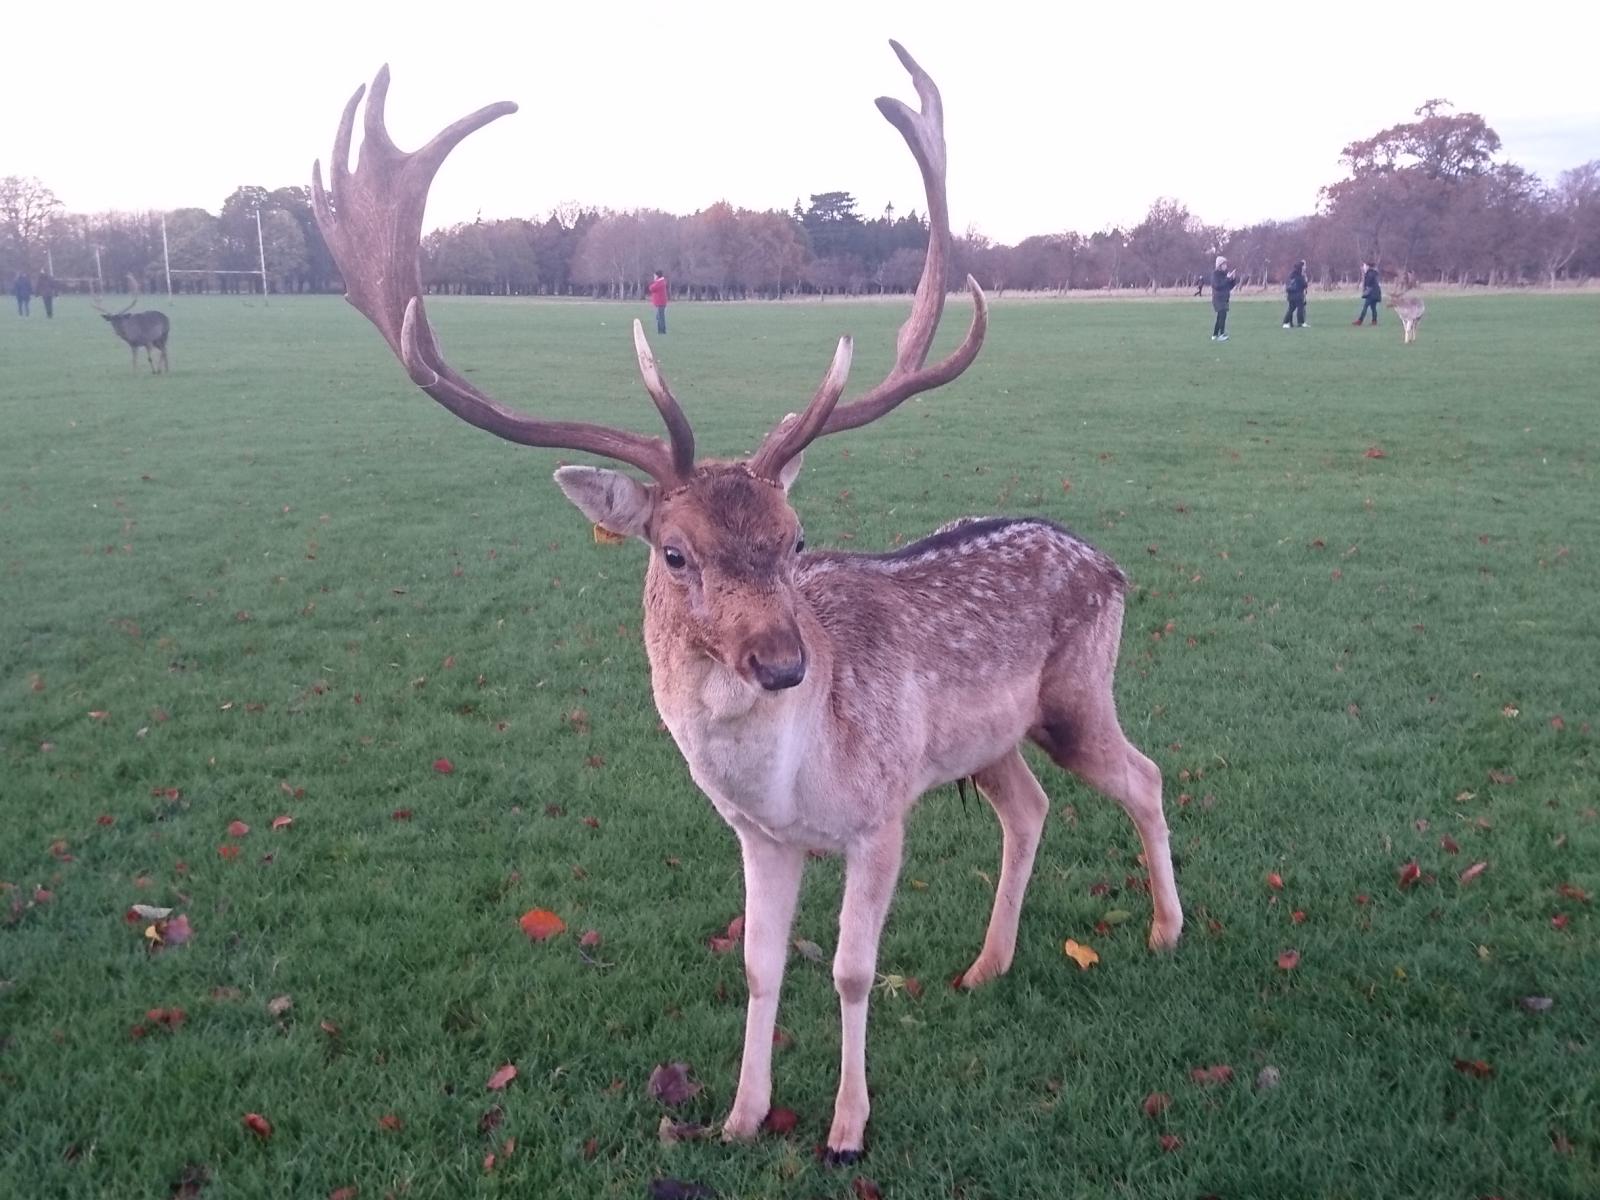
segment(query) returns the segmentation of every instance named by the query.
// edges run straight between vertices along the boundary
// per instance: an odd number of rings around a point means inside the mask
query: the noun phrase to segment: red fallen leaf
[[[432,765],[435,772],[440,774],[447,775],[453,773],[454,769],[453,763],[447,758],[442,757],[435,760]]]
[[[328,1037],[336,1039],[342,1036],[342,1031],[338,1024],[330,1020],[323,1020],[319,1022],[319,1027]]]
[[[601,826],[597,818],[591,816],[582,818],[582,823],[590,828],[597,829]]]
[[[1590,896],[1585,890],[1570,883],[1562,883],[1555,888],[1558,895],[1582,903],[1590,903]]]
[[[1561,930],[1566,928],[1569,922],[1569,917],[1565,914],[1557,914],[1551,917],[1551,926],[1556,929]]]
[[[1467,884],[1472,882],[1488,868],[1488,862],[1480,861],[1471,865],[1460,873],[1458,881],[1462,884]]]
[[[1359,906],[1365,906],[1370,903],[1370,899],[1368,895],[1364,893],[1358,893],[1354,898],[1354,902]]]
[[[1565,723],[1562,715],[1554,715],[1549,720],[1549,724],[1551,728],[1557,731],[1561,731],[1565,729]]]
[[[1367,448],[1364,452],[1364,457],[1371,459],[1383,459],[1387,458],[1387,453],[1380,447],[1375,445]]]
[[[1178,1136],[1171,1134],[1161,1134],[1158,1140],[1162,1152],[1171,1153],[1175,1152],[1182,1147],[1182,1141]]]
[[[563,920],[552,911],[543,909],[531,909],[523,914],[518,923],[525,934],[533,941],[540,942],[565,931],[566,926]]]
[[[494,1105],[483,1113],[478,1123],[479,1132],[487,1136],[500,1126],[504,1117],[504,1109],[499,1105]]]
[[[242,838],[248,835],[250,831],[250,826],[246,823],[240,820],[234,820],[227,826],[227,836],[234,838]]]
[[[271,830],[275,832],[293,825],[294,821],[294,817],[287,815],[281,815],[274,818],[271,824]]]
[[[1280,873],[1275,871],[1267,873],[1266,880],[1268,886],[1274,890],[1282,890],[1285,885]]]
[[[40,904],[47,904],[52,902],[54,898],[54,894],[51,890],[41,887],[36,886],[33,898],[35,903]]]
[[[488,1080],[486,1084],[486,1090],[504,1090],[507,1086],[518,1074],[517,1069],[514,1064],[505,1064],[495,1071]]]
[[[775,1049],[785,1049],[793,1044],[793,1037],[780,1027],[775,1026],[772,1037],[772,1044]]]
[[[505,1140],[501,1147],[500,1153],[502,1158],[507,1159],[514,1155],[517,1145],[517,1140],[513,1137]]]
[[[241,852],[238,846],[231,844],[224,844],[218,848],[218,855],[225,860],[234,860],[239,857]]]
[[[1551,1135],[1552,1148],[1555,1153],[1567,1157],[1573,1153],[1573,1146],[1569,1138],[1562,1131],[1553,1131]]]
[[[1276,961],[1279,968],[1286,971],[1292,970],[1298,966],[1300,959],[1300,952],[1296,949],[1287,949],[1278,956]]]
[[[101,721],[107,719],[110,715],[108,711],[100,710],[92,710],[87,714],[92,720]]]
[[[163,922],[158,922],[156,927],[162,943],[170,946],[183,945],[192,938],[192,931],[187,915],[180,915]]]
[[[144,1038],[148,1031],[145,1025],[141,1023],[137,1023],[129,1028],[129,1037],[134,1040],[139,1040]]]
[[[852,1181],[852,1189],[856,1200],[882,1200],[882,1193],[880,1187],[875,1181],[865,1177],[857,1176]]]
[[[194,1163],[187,1163],[176,1181],[171,1184],[170,1193],[171,1200],[197,1200],[202,1196],[204,1188],[209,1184],[211,1177],[209,1169],[203,1165]]]
[[[186,1020],[186,1012],[181,1008],[174,1007],[170,1008],[154,1008],[147,1010],[146,1020],[153,1024],[161,1026],[170,1030],[174,1030],[182,1026]]]
[[[658,1064],[653,1070],[647,1083],[647,1093],[652,1097],[672,1107],[683,1103],[703,1090],[703,1084],[690,1079],[690,1067],[684,1062]]]
[[[485,1156],[482,1162],[482,1168],[485,1173],[492,1173],[495,1168],[497,1161],[497,1157],[494,1152],[489,1152]]]
[[[1291,922],[1296,925],[1305,923],[1307,916],[1304,910],[1296,909],[1291,914]]]
[[[404,1127],[404,1120],[394,1113],[387,1113],[380,1117],[378,1122],[380,1129],[387,1131],[398,1131]]]
[[[797,1113],[787,1108],[773,1108],[767,1115],[762,1124],[762,1128],[771,1133],[781,1136],[785,1136],[792,1132],[797,1126],[799,1118]]]
[[[1225,1084],[1231,1081],[1233,1077],[1233,1068],[1225,1064],[1219,1064],[1206,1067],[1197,1067],[1190,1070],[1190,1077],[1192,1082],[1203,1085],[1210,1084]]]
[[[923,994],[923,986],[918,978],[908,975],[905,979],[905,989],[909,996],[914,1000],[919,1000]]]
[[[591,929],[584,932],[579,939],[579,946],[586,949],[599,946],[602,940],[601,936],[598,931]]]
[[[394,810],[391,814],[391,819],[395,821],[406,822],[411,820],[413,815],[413,810],[409,808],[401,808]]]
[[[97,819],[97,824],[101,826],[111,826],[115,824],[116,818],[109,814],[101,814]]]
[[[211,989],[210,995],[212,999],[220,1001],[232,1001],[242,999],[243,993],[239,988],[231,986],[216,986]]]
[[[1513,774],[1493,769],[1490,769],[1487,774],[1490,782],[1499,785],[1510,785],[1517,783],[1517,777]]]
[[[329,1193],[328,1200],[356,1200],[361,1190],[355,1184],[335,1189]]]
[[[1168,1110],[1171,1103],[1171,1096],[1164,1092],[1152,1092],[1145,1097],[1142,1106],[1144,1112],[1147,1117],[1155,1119]]]
[[[714,953],[725,953],[738,944],[741,938],[745,919],[740,915],[732,919],[728,925],[724,934],[720,935],[714,935],[708,939],[708,944]]]
[[[1411,860],[1401,867],[1397,876],[1397,884],[1401,891],[1407,890],[1417,883],[1421,877],[1420,867],[1416,860]]]
[[[260,1114],[252,1112],[244,1115],[243,1124],[247,1129],[263,1140],[269,1139],[273,1134],[273,1127],[269,1120]]]
[[[598,1150],[598,1139],[595,1137],[590,1137],[585,1142],[582,1149],[583,1157],[587,1160],[591,1160],[596,1157]]]
[[[1447,834],[1440,840],[1440,846],[1446,853],[1454,855],[1458,853],[1460,848],[1454,839]]]
[[[1454,1070],[1480,1079],[1492,1077],[1495,1072],[1493,1067],[1484,1060],[1468,1060],[1457,1058],[1453,1060]]]
[[[1089,895],[1092,897],[1099,897],[1108,896],[1110,889],[1109,882],[1099,881],[1089,887]]]

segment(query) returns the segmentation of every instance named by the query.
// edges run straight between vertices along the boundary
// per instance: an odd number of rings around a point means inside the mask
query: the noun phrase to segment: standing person
[[[56,293],[54,280],[47,269],[40,272],[35,289],[36,294],[42,301],[47,319],[53,318],[53,301]]]
[[[668,302],[669,284],[663,272],[659,269],[654,272],[654,278],[648,286],[648,296],[655,310],[657,333],[663,335],[667,334],[666,317],[666,307]]]
[[[1363,261],[1362,299],[1363,305],[1357,320],[1351,323],[1356,326],[1362,325],[1368,312],[1372,314],[1372,324],[1374,328],[1378,322],[1378,305],[1382,298],[1382,291],[1378,272],[1374,263],[1369,261]]]
[[[29,315],[29,303],[32,293],[31,281],[26,271],[19,271],[15,278],[12,290],[16,301],[19,315],[25,317]]]
[[[1287,301],[1287,306],[1282,328],[1287,329],[1295,327],[1305,328],[1306,300],[1308,285],[1305,275],[1305,260],[1298,260],[1293,267],[1285,285]]]
[[[1229,268],[1227,258],[1219,255],[1216,259],[1211,281],[1213,309],[1215,313],[1214,327],[1212,341],[1227,341],[1226,325],[1231,292],[1238,282],[1237,271]]]

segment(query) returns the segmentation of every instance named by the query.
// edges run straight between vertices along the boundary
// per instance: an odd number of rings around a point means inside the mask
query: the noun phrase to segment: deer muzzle
[[[748,674],[766,691],[780,691],[795,687],[803,681],[807,666],[806,649],[797,629],[792,622],[784,626],[763,631],[749,640],[744,648],[743,665]]]

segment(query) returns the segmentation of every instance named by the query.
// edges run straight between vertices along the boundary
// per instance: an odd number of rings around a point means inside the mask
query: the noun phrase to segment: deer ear
[[[780,471],[778,481],[787,493],[792,487],[799,475],[803,464],[804,452],[802,451],[789,460]]]
[[[555,481],[570,501],[591,521],[615,534],[646,539],[646,530],[655,507],[656,489],[616,470],[581,466],[566,466],[555,471]]]

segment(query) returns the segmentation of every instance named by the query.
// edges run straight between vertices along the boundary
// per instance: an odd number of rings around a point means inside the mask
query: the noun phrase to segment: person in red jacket
[[[656,314],[656,327],[659,334],[666,335],[666,310],[669,288],[668,282],[662,271],[656,269],[654,278],[648,286],[648,295]]]

